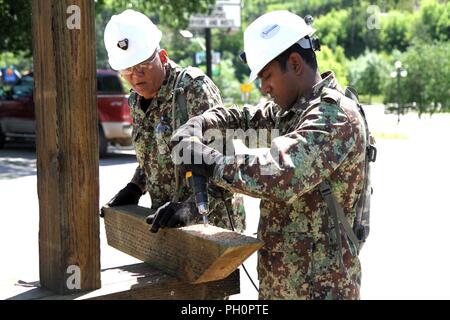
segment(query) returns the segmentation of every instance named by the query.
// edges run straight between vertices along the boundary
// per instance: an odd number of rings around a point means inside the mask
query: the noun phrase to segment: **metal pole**
[[[397,69],[397,93],[398,109],[398,124],[400,121],[400,69]]]
[[[210,28],[206,28],[205,30],[206,50],[206,66],[207,70],[206,74],[212,79],[212,65],[211,46],[211,30]]]

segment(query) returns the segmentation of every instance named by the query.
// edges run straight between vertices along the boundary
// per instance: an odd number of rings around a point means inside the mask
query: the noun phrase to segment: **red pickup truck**
[[[110,70],[97,70],[97,102],[99,137],[99,153],[101,157],[106,156],[108,144],[112,143],[124,146],[132,145],[132,121],[129,110],[128,103],[128,97],[117,73]],[[23,77],[19,83],[12,87],[10,91],[0,94],[0,148],[2,148],[6,142],[14,140],[35,140],[35,119],[33,95],[33,75],[30,74]]]

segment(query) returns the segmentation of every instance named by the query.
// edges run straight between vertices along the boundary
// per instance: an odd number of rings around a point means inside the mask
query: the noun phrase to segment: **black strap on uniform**
[[[176,106],[178,106],[181,118],[180,121],[181,124],[185,123],[188,119],[187,105],[186,88],[182,87],[183,86],[178,86],[180,82],[184,77],[187,71],[186,67],[180,74],[177,79],[173,90],[172,91],[173,98],[172,101],[172,128],[174,132],[177,128],[176,115]],[[175,191],[174,196],[172,202],[178,202],[181,194],[179,176],[179,168],[176,164],[174,167],[175,183]]]

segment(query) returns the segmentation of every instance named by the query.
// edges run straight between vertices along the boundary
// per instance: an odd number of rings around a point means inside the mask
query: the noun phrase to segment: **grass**
[[[382,95],[373,95],[371,98],[371,104],[382,104],[384,99],[384,96]],[[359,95],[359,99],[362,104],[369,104],[369,95]]]
[[[408,138],[408,136],[402,134],[396,133],[375,132],[374,132],[372,134],[375,138],[376,139],[381,139],[400,140],[407,140]]]

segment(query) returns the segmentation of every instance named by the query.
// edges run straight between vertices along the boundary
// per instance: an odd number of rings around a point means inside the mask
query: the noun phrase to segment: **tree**
[[[444,3],[440,3],[435,0],[424,0],[418,14],[418,18],[413,32],[420,38],[425,41],[429,41],[431,39],[445,41],[450,39],[450,2]]]
[[[418,41],[400,56],[399,60],[403,62],[403,66],[408,72],[408,76],[401,79],[400,87],[401,97],[401,101],[410,105],[415,104],[418,108],[419,116],[424,113],[428,113],[432,114],[438,111],[450,111],[450,57],[447,52],[450,52],[450,43],[446,42],[437,42],[433,44],[429,44]],[[384,92],[386,102],[396,102],[395,89],[395,79],[387,78],[386,85]]]
[[[346,65],[347,61],[345,57],[344,51],[342,47],[338,46],[333,50],[326,46],[322,46],[320,51],[318,51],[316,55],[320,72],[330,71],[334,72],[338,81],[341,86],[345,87],[347,84]]]
[[[349,25],[347,22],[350,17],[350,11],[345,9],[337,10],[333,10],[327,14],[320,17],[314,22],[314,26],[317,30],[317,35],[320,39],[321,43],[334,50],[339,44],[342,45],[342,44],[348,36],[349,29]]]
[[[232,60],[228,58],[229,59],[225,58],[221,60],[220,67],[220,76],[215,78],[214,81],[219,88],[224,101],[226,104],[233,103],[237,103],[241,102],[240,86],[240,82],[236,78]]]
[[[398,12],[394,10],[381,17],[380,44],[381,49],[387,52],[391,52],[395,49],[397,49],[404,52],[409,45],[411,41],[412,35],[412,27],[414,19],[412,14]]]
[[[11,52],[19,52],[24,51],[27,55],[31,55],[32,40],[31,25],[31,1],[4,0],[0,0],[0,33],[2,36],[0,42],[0,52],[10,51]]]
[[[367,53],[349,62],[348,75],[349,82],[352,87],[356,88],[359,94],[369,95],[369,99],[368,103],[370,104],[373,95],[381,94],[385,80],[388,75],[388,64],[380,54],[370,51],[365,51]]]
[[[141,12],[149,16],[154,23],[161,24],[175,28],[185,28],[188,24],[189,16],[194,13],[204,13],[214,5],[216,0],[193,0],[189,1],[181,0],[166,0],[162,1],[154,0],[147,1],[137,0],[103,0],[101,5],[97,11],[105,8],[114,9],[115,12],[119,12],[128,9],[133,9]]]
[[[155,23],[163,23],[172,27],[182,28],[187,26],[189,15],[199,12],[204,12],[214,4],[216,0],[192,0],[188,1],[180,0],[167,0],[163,1],[155,0],[142,1],[136,0],[96,0],[96,9],[97,15],[101,15],[102,12],[115,13],[131,8],[141,11],[151,17]],[[31,41],[32,37],[31,26],[31,0],[0,0],[0,33],[3,37],[0,41],[0,52],[6,51],[17,53],[22,51],[31,57]],[[97,22],[101,21],[97,18]]]

